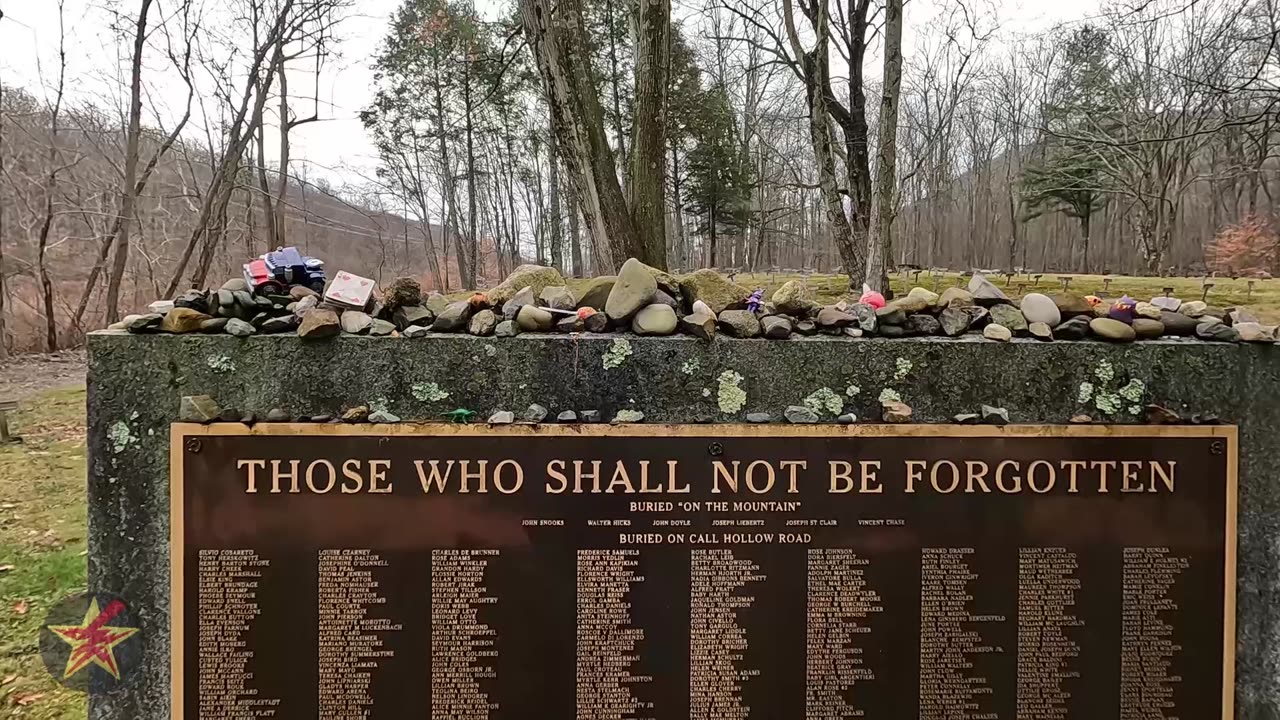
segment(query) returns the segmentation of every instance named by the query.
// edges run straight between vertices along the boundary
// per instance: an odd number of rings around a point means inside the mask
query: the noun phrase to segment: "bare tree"
[[[902,74],[903,0],[887,0],[885,27],[884,75],[879,126],[879,157],[876,182],[877,192],[873,214],[873,234],[868,244],[866,282],[879,291],[889,291],[888,268],[893,261],[893,238],[892,231],[897,208],[897,149],[898,111]]]

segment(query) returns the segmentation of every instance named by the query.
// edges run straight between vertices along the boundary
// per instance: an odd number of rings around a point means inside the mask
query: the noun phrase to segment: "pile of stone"
[[[416,280],[399,278],[361,309],[328,302],[307,287],[293,287],[287,295],[258,296],[241,279],[231,280],[215,291],[189,291],[175,300],[153,303],[148,314],[132,315],[112,327],[136,333],[224,333],[239,336],[290,332],[311,340],[345,334],[417,338],[433,333],[467,333],[477,336],[513,337],[522,333],[630,332],[648,337],[685,333],[709,340],[718,332],[736,338],[784,339],[816,335],[894,338],[977,334],[996,342],[1024,336],[1044,341],[1094,339],[1119,342],[1183,335],[1210,341],[1277,342],[1277,326],[1263,325],[1244,308],[1215,309],[1200,301],[1185,302],[1165,296],[1138,303],[1127,297],[1111,302],[1068,294],[1027,294],[1017,305],[985,277],[976,273],[965,288],[948,288],[939,294],[919,286],[887,305],[853,296],[831,305],[817,304],[804,284],[790,280],[768,298],[711,270],[699,270],[679,278],[630,258],[615,276],[594,278],[575,294],[555,268],[523,264],[494,289],[452,302],[436,292],[425,297]]]

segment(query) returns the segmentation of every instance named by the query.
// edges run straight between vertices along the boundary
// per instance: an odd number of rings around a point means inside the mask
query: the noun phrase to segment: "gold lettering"
[[[720,480],[722,475],[731,492],[737,493],[739,487],[738,472],[740,461],[732,461],[733,472],[731,477],[721,461],[713,461],[713,484],[712,493],[717,494],[721,493],[720,486]]]
[[[615,492],[615,486],[620,486],[626,489],[623,491],[631,495],[636,492],[627,472],[623,461],[617,461],[614,473],[605,492],[610,494]]]
[[[936,492],[944,494],[948,494],[956,490],[960,482],[960,472],[958,466],[950,460],[942,460],[935,463],[930,469],[930,482]],[[951,483],[946,490],[942,489],[938,481],[938,469],[945,465],[951,470]]]
[[[1130,483],[1139,481],[1137,475],[1143,464],[1141,461],[1121,461],[1122,481],[1121,492],[1125,493],[1136,492],[1143,492],[1144,488],[1141,484],[1135,486]]]
[[[1168,492],[1174,492],[1174,481],[1176,461],[1168,461],[1168,470],[1167,474],[1159,461],[1151,461],[1151,484],[1148,492],[1157,492],[1156,483],[1157,475],[1166,488]]]
[[[1052,464],[1043,460],[1037,460],[1032,462],[1028,469],[1027,478],[1028,485],[1033,492],[1044,494],[1052,491],[1056,483],[1056,470]],[[1038,467],[1044,467],[1048,472],[1048,483],[1042,490],[1037,485],[1036,472]],[[1071,492],[1074,492],[1075,480],[1075,470],[1073,466],[1072,471]]]
[[[281,460],[272,460],[272,493],[277,494],[281,492],[280,487],[281,480],[287,480],[290,484],[290,488],[289,493],[295,494],[300,492],[298,480],[300,461],[296,460],[289,461],[290,472],[286,473],[281,473],[280,468],[281,464]]]
[[[266,464],[266,460],[250,460],[242,459],[237,461],[237,469],[247,469],[246,494],[257,494],[257,486],[256,471],[260,469],[265,469]]]
[[[386,472],[391,466],[391,460],[385,459],[378,460],[369,460],[370,479],[369,492],[379,494],[388,494],[393,492],[393,487],[391,483],[386,480]],[[386,487],[379,487],[379,482],[387,482]]]
[[[965,460],[967,474],[966,493],[973,493],[975,481],[980,486],[985,494],[991,491],[984,480],[989,470],[989,466],[983,461]]]
[[[1108,470],[1114,470],[1117,466],[1117,461],[1093,461],[1089,464],[1091,469],[1099,469],[1099,493],[1108,493]]]
[[[641,467],[640,486],[639,492],[642,494],[653,493],[660,493],[664,490],[660,483],[656,488],[649,486],[649,467],[650,461],[645,460],[640,463]]]
[[[459,462],[460,470],[460,493],[470,493],[469,481],[473,479],[477,481],[478,485],[477,493],[487,493],[487,472],[488,460],[477,460],[478,470],[473,473],[469,471],[471,460],[465,459]]]
[[[519,491],[523,485],[524,479],[523,469],[519,463],[512,460],[508,459],[500,462],[495,466],[494,473],[494,483],[496,488],[500,493],[509,494],[513,494]],[[503,469],[506,467],[514,467],[515,473],[515,484],[509,489],[505,488],[503,482]]]
[[[998,489],[1003,492],[1011,494],[1016,494],[1022,492],[1022,476],[1018,471],[1020,467],[1018,461],[1008,460],[1003,460],[997,466],[995,476],[995,481]],[[1012,466],[1014,472],[1012,477],[1013,483],[1012,489],[1005,486],[1005,471],[1008,466]]]
[[[772,466],[768,461],[762,460],[757,460],[748,465],[746,471],[746,479],[747,485],[750,491],[757,494],[764,494],[770,491],[774,486],[776,479],[774,470]],[[759,466],[763,466],[766,470],[767,484],[762,488],[758,488],[755,479],[756,476],[754,470]]]
[[[923,480],[923,471],[928,465],[927,461],[915,460],[906,460],[907,480],[907,484],[905,492],[910,494],[915,492],[915,486],[916,482]]]
[[[578,494],[583,493],[582,484],[584,480],[590,480],[592,484],[592,492],[599,492],[600,469],[601,461],[597,460],[591,461],[592,472],[583,474],[582,470],[583,466],[583,462],[575,459],[574,463],[575,475],[574,488],[573,493]]]
[[[342,473],[345,478],[340,491],[345,494],[352,494],[361,492],[363,488],[363,477],[358,473],[362,465],[362,461],[355,459],[347,459],[342,466]],[[354,481],[354,487],[348,487],[348,480]]]
[[[544,490],[549,494],[560,494],[566,491],[568,487],[568,478],[562,472],[567,463],[563,460],[550,460],[546,468],[546,472],[549,477]],[[552,480],[558,481],[559,485],[557,489],[553,489]]]
[[[1060,463],[1069,470],[1068,493],[1078,493],[1077,480],[1077,472],[1087,466],[1087,461],[1071,460],[1064,460]]]
[[[423,469],[423,462],[415,459],[414,463],[423,492],[430,493],[433,487],[438,493],[446,493],[448,482],[451,476],[455,461],[451,460],[446,462],[444,475],[440,473],[438,460],[429,460],[430,474],[429,479]]]
[[[325,494],[332,490],[336,482],[336,468],[327,460],[322,459],[310,463],[307,468],[305,478],[305,482],[312,493],[321,494]],[[316,484],[314,480],[314,472],[317,466],[325,468],[327,472],[328,480],[321,490]]]
[[[807,461],[803,460],[784,460],[780,462],[780,469],[789,471],[788,494],[794,494],[798,492],[797,483],[797,470],[802,470],[807,469]]]
[[[836,494],[845,494],[853,491],[854,485],[851,475],[853,466],[850,462],[833,460],[829,462],[829,493]]]
[[[668,492],[675,494],[686,494],[692,492],[690,487],[687,482],[681,487],[677,486],[678,478],[678,460],[668,460]]]
[[[883,492],[883,487],[877,477],[877,471],[881,465],[880,460],[860,460],[859,462],[861,469],[861,483],[859,492],[867,494],[879,494]]]

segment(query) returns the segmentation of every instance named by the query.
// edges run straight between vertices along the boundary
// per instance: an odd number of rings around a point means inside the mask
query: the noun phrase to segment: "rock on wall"
[[[778,422],[788,406],[808,406],[826,423],[843,413],[879,419],[882,399],[899,398],[914,409],[914,422],[947,422],[958,413],[976,413],[983,404],[1007,408],[1011,423],[1061,424],[1079,413],[1107,422],[1138,423],[1144,404],[1156,403],[1184,415],[1215,416],[1240,428],[1237,718],[1280,718],[1280,616],[1271,611],[1280,601],[1280,359],[1277,346],[1158,341],[1126,345],[930,339],[899,341],[815,337],[789,341],[602,336],[526,335],[499,341],[465,335],[434,335],[417,341],[347,335],[313,344],[292,335],[254,337],[139,335],[106,331],[89,337],[89,586],[127,597],[143,626],[144,663],[127,691],[92,701],[91,720],[148,720],[169,717],[168,595],[169,591],[169,424],[177,420],[181,396],[209,394],[225,407],[263,417],[274,408],[295,416],[335,415],[360,404],[410,420],[440,420],[456,407],[476,410],[481,420],[497,409],[522,413],[533,402],[548,408],[552,419],[561,411],[599,410],[606,420],[625,410],[643,414],[645,422],[744,422],[749,414],[767,413]]]

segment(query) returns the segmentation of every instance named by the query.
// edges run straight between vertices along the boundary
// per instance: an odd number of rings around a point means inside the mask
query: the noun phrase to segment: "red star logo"
[[[120,600],[114,600],[101,612],[96,598],[91,600],[82,624],[77,626],[48,626],[49,630],[55,634],[72,648],[67,661],[64,678],[69,678],[92,664],[101,668],[119,680],[119,668],[113,652],[116,646],[138,632],[138,628],[112,626],[107,624],[126,608]]]

